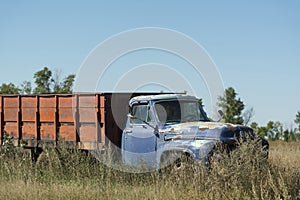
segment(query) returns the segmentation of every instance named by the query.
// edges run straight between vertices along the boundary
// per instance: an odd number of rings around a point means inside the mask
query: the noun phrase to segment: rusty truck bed
[[[45,145],[55,145],[60,137],[73,147],[77,147],[81,149],[101,149],[109,141],[118,146],[121,146],[121,136],[123,127],[125,123],[129,99],[134,96],[141,95],[145,95],[150,93],[88,93],[84,94],[58,94],[36,95],[0,95],[0,128],[1,132],[0,145],[3,141],[5,132],[13,138],[14,145],[19,146],[22,142],[27,148],[38,147]],[[111,104],[113,94],[114,110],[122,120],[117,124],[113,116]]]

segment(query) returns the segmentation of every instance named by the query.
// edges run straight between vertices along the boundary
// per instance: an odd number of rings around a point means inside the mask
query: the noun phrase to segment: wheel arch
[[[178,159],[179,159],[183,156],[185,156],[190,159],[194,161],[195,159],[195,155],[191,150],[187,149],[170,149],[163,151],[160,155],[158,161],[158,168],[164,168],[172,164]]]

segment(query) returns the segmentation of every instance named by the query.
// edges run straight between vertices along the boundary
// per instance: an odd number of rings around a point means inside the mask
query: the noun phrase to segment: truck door
[[[141,166],[149,168],[156,168],[156,150],[157,138],[154,133],[154,129],[142,121],[145,121],[150,124],[154,126],[155,122],[154,120],[153,113],[148,104],[137,104],[132,107],[132,115],[136,118],[132,119],[128,118],[126,127],[123,133],[122,150],[123,161],[127,164],[133,166]]]

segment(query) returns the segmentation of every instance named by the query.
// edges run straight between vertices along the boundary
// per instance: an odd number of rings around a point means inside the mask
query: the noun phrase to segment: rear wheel
[[[48,171],[52,171],[54,172],[60,169],[61,165],[61,162],[57,153],[55,149],[49,149],[45,148],[40,154],[37,159],[36,163],[36,167],[39,169],[45,170]]]

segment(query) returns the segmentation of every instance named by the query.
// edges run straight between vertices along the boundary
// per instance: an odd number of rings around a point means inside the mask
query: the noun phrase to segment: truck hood
[[[173,125],[170,125],[174,128],[181,129],[179,128],[197,127],[201,130],[214,129],[219,129],[224,127],[228,127],[232,128],[238,126],[233,124],[228,123],[212,122],[204,122],[198,121],[200,122],[189,122],[181,123]]]
[[[248,135],[252,136],[253,132],[251,128],[241,125],[236,125],[228,123],[210,122],[204,122],[198,121],[200,122],[189,122],[170,125],[165,126],[165,140],[182,139],[203,139],[220,140],[224,142],[232,142],[241,137]]]

